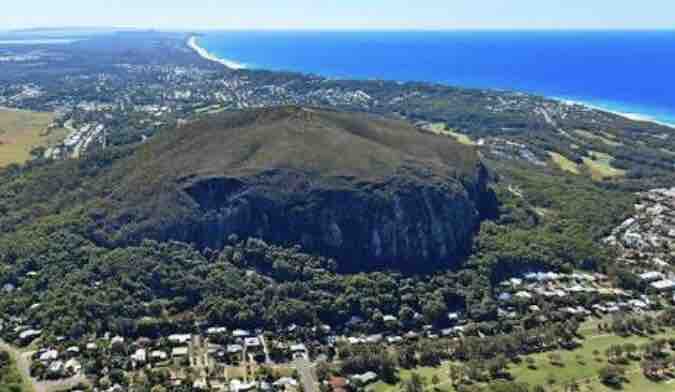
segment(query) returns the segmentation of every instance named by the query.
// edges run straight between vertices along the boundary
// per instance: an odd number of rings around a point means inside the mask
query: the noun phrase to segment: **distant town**
[[[193,35],[119,33],[129,41],[117,52],[106,52],[109,42],[85,41],[69,48],[49,45],[0,46],[0,106],[8,109],[55,113],[49,129],[66,129],[65,138],[33,149],[34,162],[81,159],[115,147],[138,145],[167,130],[179,128],[208,115],[244,109],[292,105],[334,108],[408,120],[420,131],[445,135],[478,150],[484,159],[511,163],[525,172],[533,167],[550,167],[580,180],[580,187],[602,182],[602,190],[624,189],[636,198],[632,210],[622,212],[628,217],[603,236],[601,244],[623,271],[612,275],[568,265],[555,270],[526,264],[520,270],[491,275],[489,316],[472,318],[468,308],[442,309],[440,320],[409,307],[367,319],[355,312],[346,323],[287,324],[275,329],[238,329],[212,322],[174,316],[172,327],[145,334],[69,334],[45,328],[34,315],[43,305],[36,294],[25,306],[27,313],[0,313],[0,349],[10,351],[20,372],[29,377],[36,392],[69,391],[142,391],[189,390],[314,392],[321,391],[473,391],[472,387],[529,376],[545,391],[592,391],[556,382],[558,369],[571,365],[593,370],[586,378],[620,390],[627,376],[620,365],[632,366],[644,377],[670,389],[675,375],[672,358],[675,353],[675,187],[667,186],[674,170],[671,129],[579,105],[516,92],[465,89],[420,83],[335,80],[318,76],[229,68],[203,57],[187,44]],[[3,297],[21,294],[43,282],[35,260],[36,270],[10,276],[0,287]],[[523,220],[558,219],[545,208],[538,208]],[[518,203],[527,191],[511,183],[504,191]],[[648,170],[658,174],[653,181],[636,185]],[[536,369],[549,369],[544,379],[533,375]],[[410,304],[424,301],[410,293]],[[582,347],[594,347],[598,347],[578,355]],[[628,184],[616,184],[617,179],[629,179]],[[78,320],[71,320],[76,333]]]

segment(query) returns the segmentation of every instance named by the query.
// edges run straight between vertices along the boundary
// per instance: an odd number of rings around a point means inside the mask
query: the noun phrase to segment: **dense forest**
[[[527,270],[571,270],[579,268],[613,273],[611,254],[595,242],[628,211],[633,199],[629,193],[601,187],[589,179],[556,172],[534,172],[527,167],[496,161],[487,163],[493,171],[495,191],[500,202],[498,218],[483,223],[470,253],[459,268],[420,273],[389,270],[345,274],[337,271],[335,260],[305,253],[299,246],[286,248],[234,236],[224,239],[227,244],[223,249],[199,248],[187,243],[144,240],[115,246],[105,241],[92,223],[96,216],[95,197],[102,187],[97,181],[119,160],[131,153],[129,148],[111,149],[79,161],[47,162],[36,160],[23,167],[12,167],[2,171],[0,185],[0,284],[19,288],[11,296],[0,297],[0,309],[6,314],[18,314],[56,334],[79,336],[86,333],[110,331],[130,336],[192,329],[194,319],[234,327],[281,327],[293,323],[307,325],[322,323],[341,326],[354,315],[366,319],[363,330],[377,330],[384,314],[396,315],[404,327],[421,323],[445,324],[448,311],[463,311],[474,320],[498,324],[491,286],[500,280]],[[556,303],[543,303],[544,308],[554,310]],[[509,325],[496,324],[498,329],[509,330]]]

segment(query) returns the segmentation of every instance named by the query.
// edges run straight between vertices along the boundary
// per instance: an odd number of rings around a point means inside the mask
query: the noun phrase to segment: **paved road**
[[[30,377],[30,366],[32,353],[29,352],[23,353],[0,339],[0,349],[10,352],[16,359],[19,371],[24,379],[30,384],[31,384],[34,392],[46,392],[55,391],[73,388],[79,384],[90,385],[88,380],[84,375],[79,375],[66,379],[50,381],[38,381]]]
[[[319,392],[319,385],[314,368],[314,364],[306,360],[296,360],[294,363],[300,377],[300,381],[302,384],[305,392]]]
[[[270,359],[269,351],[267,345],[267,343],[263,335],[260,335],[259,338],[262,344],[264,352],[266,364],[272,364],[271,357]]]

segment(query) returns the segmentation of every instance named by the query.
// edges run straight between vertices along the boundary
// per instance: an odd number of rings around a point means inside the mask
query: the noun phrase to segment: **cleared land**
[[[611,164],[613,157],[608,154],[595,151],[590,151],[591,157],[583,157],[583,165],[577,164],[559,153],[553,152],[548,152],[554,164],[562,170],[574,174],[580,174],[585,171],[595,180],[601,180],[605,178],[625,176],[625,171],[614,167]]]
[[[9,353],[11,360],[10,367],[0,368],[0,392],[15,391],[17,387],[22,392],[34,392],[35,390],[31,381],[27,374],[23,374],[19,367],[18,363],[19,356],[21,353],[0,340],[0,350]]]
[[[68,131],[60,128],[53,129],[49,129],[50,124],[54,121],[55,114],[51,113],[36,112],[12,110],[8,109],[0,109],[0,168],[13,163],[23,164],[30,158],[30,151],[36,147],[48,147],[57,144],[67,136]]]
[[[448,129],[445,123],[434,123],[429,130],[433,133],[441,135],[447,135],[452,137],[458,142],[462,144],[472,146],[477,144],[468,136],[464,134],[452,129]]]
[[[552,160],[561,170],[569,172],[575,174],[580,174],[579,168],[577,164],[562,155],[558,153],[552,152],[548,152]]]
[[[564,386],[571,381],[576,381],[582,386],[581,391],[611,391],[612,389],[601,384],[597,378],[598,370],[608,364],[606,359],[605,352],[611,345],[633,343],[639,346],[649,341],[651,338],[641,337],[633,337],[623,338],[611,335],[602,335],[588,338],[583,342],[583,346],[575,350],[559,350],[555,352],[561,356],[563,366],[551,365],[548,353],[535,354],[530,356],[535,360],[535,369],[529,369],[525,361],[517,366],[512,365],[509,370],[516,380],[526,382],[531,385],[548,385],[550,391],[564,391]],[[655,383],[648,380],[644,377],[640,369],[639,361],[632,361],[627,367],[627,377],[629,382],[624,385],[623,391],[627,392],[662,391],[672,391],[674,384]],[[657,336],[659,338],[673,336],[667,333]],[[597,356],[593,354],[596,350],[601,354]]]
[[[583,159],[585,165],[588,169],[593,179],[598,180],[609,177],[617,177],[625,175],[625,171],[612,167],[611,164],[613,157],[607,154],[599,152],[591,151],[592,158],[587,157]]]
[[[590,335],[591,331],[595,332],[595,328],[588,326],[582,330],[589,334],[580,347],[574,350],[559,350],[551,352],[530,355],[534,360],[535,369],[529,369],[528,364],[524,359],[520,364],[510,364],[508,369],[514,380],[527,383],[531,386],[538,385],[545,386],[548,392],[566,392],[566,386],[575,381],[580,385],[580,392],[609,392],[614,390],[602,384],[598,378],[598,370],[608,364],[605,352],[610,345],[633,343],[638,346],[658,338],[668,338],[673,336],[674,331],[670,330],[657,336],[647,337],[639,337],[635,336],[626,338],[613,335]],[[675,390],[675,382],[653,382],[645,378],[640,368],[640,361],[631,361],[626,368],[626,377],[628,381],[623,386],[622,392],[671,392]],[[424,378],[430,391],[434,387],[443,392],[456,392],[449,380],[449,363],[445,363],[437,368],[421,367],[417,368],[412,371],[403,369],[398,373],[401,381],[409,379],[412,372],[416,372]],[[369,392],[397,392],[402,391],[401,383],[394,385],[389,385],[382,382],[378,382],[368,387]],[[563,365],[552,365],[548,356],[552,353],[559,354]],[[439,385],[431,385],[431,379],[435,374],[440,380]],[[596,349],[599,355],[594,355]]]

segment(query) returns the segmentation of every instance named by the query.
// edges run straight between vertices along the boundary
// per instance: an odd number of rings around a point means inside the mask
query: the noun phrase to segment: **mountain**
[[[148,238],[191,242],[202,248],[221,248],[232,233],[242,238],[256,237],[281,245],[301,244],[306,250],[337,258],[345,269],[358,269],[393,265],[417,268],[435,263],[455,261],[467,253],[481,217],[494,209],[494,198],[488,187],[488,174],[474,149],[455,143],[452,138],[422,133],[407,123],[371,116],[296,107],[286,107],[222,114],[195,122],[171,132],[166,132],[114,166],[105,182],[111,186],[111,194],[99,198],[101,207],[89,211],[101,237],[120,245]]]
[[[26,324],[60,336],[110,332],[127,336],[155,336],[160,332],[184,331],[198,320],[234,328],[277,328],[289,325],[342,325],[355,315],[370,320],[368,331],[378,332],[382,314],[398,314],[407,308],[424,315],[424,322],[445,325],[448,311],[464,309],[471,320],[495,320],[497,304],[491,300],[495,284],[519,271],[546,269],[603,268],[615,260],[593,241],[605,235],[604,228],[617,225],[634,200],[617,190],[602,188],[584,176],[566,176],[546,167],[536,170],[517,161],[488,161],[494,174],[489,176],[475,148],[457,144],[452,137],[422,131],[403,122],[368,115],[294,107],[219,113],[174,129],[164,129],[141,145],[109,148],[76,160],[52,161],[39,159],[0,171],[0,287],[12,294],[0,296],[0,313],[25,315]],[[471,254],[459,264],[472,243]]]

